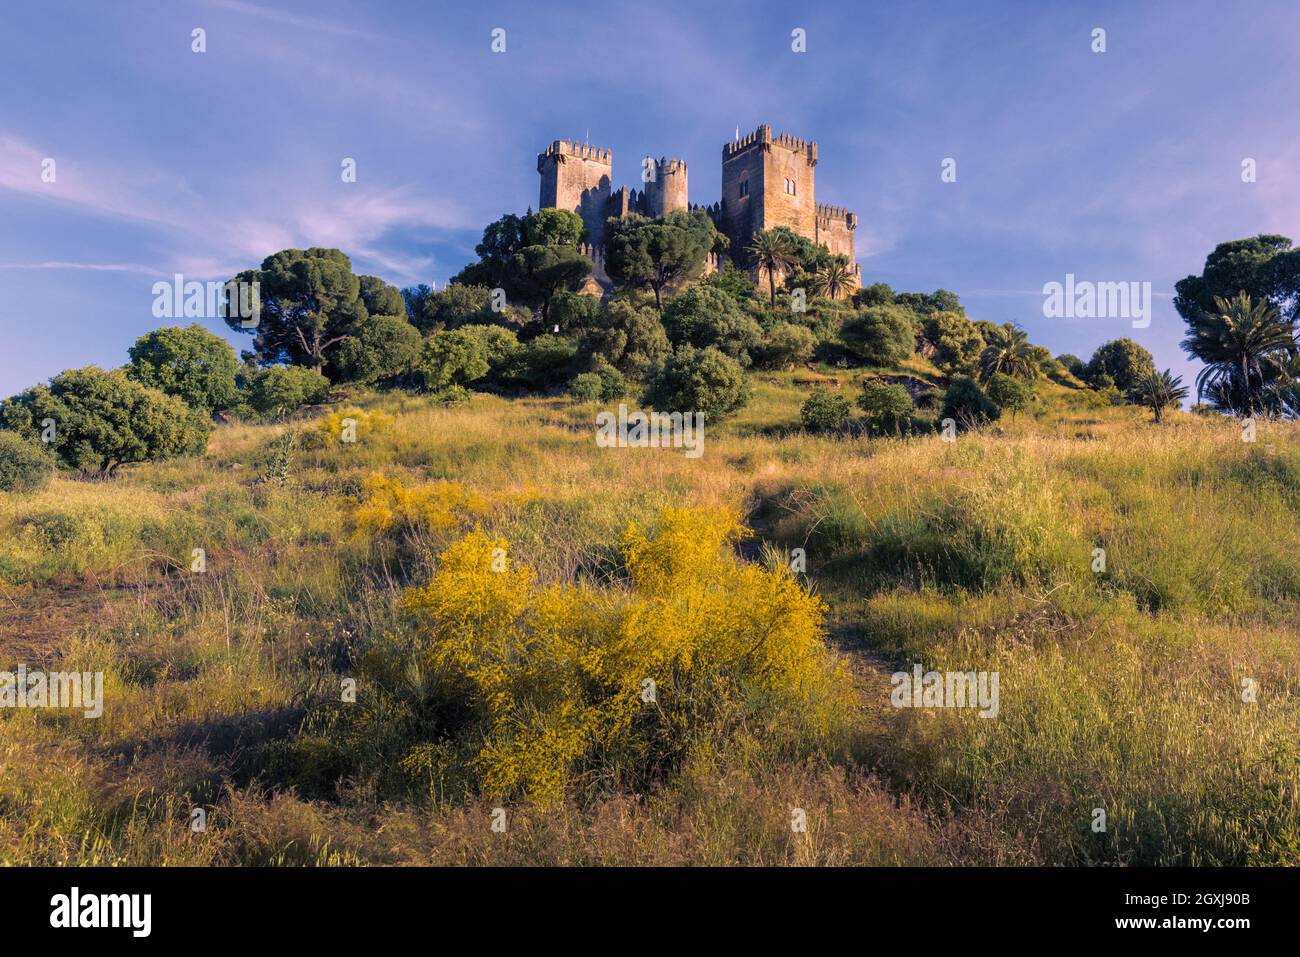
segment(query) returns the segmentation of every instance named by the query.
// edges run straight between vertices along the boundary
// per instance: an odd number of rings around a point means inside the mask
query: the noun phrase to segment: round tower
[[[675,157],[671,159],[663,158],[653,162],[653,177],[645,182],[645,203],[651,216],[660,217],[677,210],[685,211],[689,208],[688,177],[687,164]]]

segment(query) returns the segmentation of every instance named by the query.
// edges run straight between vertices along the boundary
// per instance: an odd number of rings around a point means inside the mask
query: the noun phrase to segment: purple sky
[[[1215,243],[1269,231],[1300,238],[1299,3],[1293,2],[1055,3],[608,3],[596,5],[289,2],[47,2],[7,6],[0,44],[0,320],[0,396],[83,364],[118,365],[136,336],[165,323],[151,316],[152,284],[180,271],[189,279],[223,279],[286,246],[339,246],[359,269],[400,285],[445,280],[463,266],[487,221],[537,202],[536,154],[554,138],[583,139],[614,150],[616,183],[636,184],[641,155],[677,155],[690,165],[691,201],[710,204],[719,196],[721,144],[761,123],[819,142],[817,199],[856,210],[862,277],[906,290],[953,289],[975,318],[1022,323],[1035,342],[1086,357],[1104,340],[1128,334],[1151,349],[1160,365],[1191,371],[1177,345],[1184,329],[1170,302],[1176,280],[1200,268]],[[1041,287],[1068,274],[1093,281],[1151,281],[1155,321],[1142,330],[1121,319],[1045,319]],[[957,159],[957,183],[940,182],[940,163]],[[357,160],[357,183],[341,182],[342,158]],[[191,30],[206,29],[207,53],[191,53]],[[794,28],[807,30],[807,53],[790,51]],[[490,52],[494,27],[506,29],[506,53]],[[1090,52],[1095,27],[1106,29],[1107,53]],[[1259,181],[1242,183],[1241,162],[1254,158]],[[43,159],[56,160],[56,182],[42,182]]]

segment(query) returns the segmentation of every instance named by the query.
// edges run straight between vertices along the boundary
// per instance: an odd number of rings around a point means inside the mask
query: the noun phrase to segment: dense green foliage
[[[211,412],[227,408],[235,401],[238,361],[233,350],[226,342],[195,323],[186,328],[168,327],[157,329],[139,338],[128,350],[130,361],[125,371],[129,377],[142,384],[179,398],[191,408]]]
[[[24,438],[14,431],[0,430],[0,492],[26,492],[38,489],[48,481],[53,471],[55,463],[51,454],[40,443]]]
[[[205,413],[188,408],[181,400],[134,381],[121,370],[107,371],[90,366],[63,372],[44,385],[32,387],[0,404],[0,428],[10,429],[35,442],[49,435],[48,445],[62,465],[88,473],[112,474],[121,465],[204,451],[213,424]]]
[[[736,361],[714,348],[698,349],[686,344],[669,358],[652,381],[647,397],[648,404],[655,409],[666,412],[703,413],[706,422],[719,422],[739,410],[749,398],[751,386],[743,369]]]

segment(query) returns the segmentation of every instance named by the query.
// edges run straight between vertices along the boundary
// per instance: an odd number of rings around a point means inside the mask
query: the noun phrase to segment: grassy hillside
[[[378,415],[353,445],[330,441],[311,415],[287,424],[219,426],[206,456],[126,469],[112,482],[57,480],[41,491],[0,497],[0,663],[106,672],[103,718],[9,709],[0,712],[0,861],[7,863],[329,864],[338,863],[1300,863],[1300,425],[1264,423],[1252,445],[1232,420],[1171,413],[1160,427],[1134,407],[1091,408],[1084,391],[1044,381],[1033,409],[979,433],[886,440],[803,434],[798,411],[817,377],[853,392],[856,374],[757,373],[754,398],[734,420],[707,430],[703,457],[690,460],[679,450],[597,448],[593,406],[558,397],[509,400],[486,394],[455,407],[399,394],[357,396],[354,405]],[[699,608],[673,606],[642,585],[624,539],[631,522],[663,547],[664,568],[714,540],[703,516],[735,514],[754,534],[723,546],[740,560],[694,555],[692,567],[737,583],[736,615],[802,600],[746,569],[806,550],[800,591],[824,602],[823,631],[792,665],[772,658],[749,683],[682,706],[691,720],[616,740],[654,743],[651,757],[605,748],[547,791],[535,767],[505,781],[514,765],[462,753],[466,737],[430,737],[422,728],[465,725],[417,666],[433,634],[407,596],[450,565],[439,558],[476,527],[536,577],[533,615],[572,645],[602,627],[626,635],[638,609],[654,609],[642,642],[667,641]],[[1000,672],[1000,714],[891,708],[889,674],[913,667]],[[541,667],[526,647],[494,658],[503,670]],[[691,521],[670,534],[672,508],[703,509]],[[340,702],[341,678],[357,679],[357,703]],[[209,809],[206,831],[190,830],[191,807]],[[563,713],[568,699],[536,703],[537,714]],[[495,806],[508,808],[506,832],[491,829]],[[466,577],[465,608],[486,599]],[[791,694],[769,677],[789,664]],[[791,829],[792,808],[806,812],[807,832]],[[193,549],[203,549],[207,572],[191,572]],[[1094,549],[1106,549],[1106,571],[1094,572]],[[1243,680],[1257,683],[1256,701],[1243,701]],[[556,695],[593,695],[558,683]]]

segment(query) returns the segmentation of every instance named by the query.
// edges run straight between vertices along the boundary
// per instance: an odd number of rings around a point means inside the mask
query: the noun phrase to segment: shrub
[[[1033,396],[1033,390],[1030,385],[1014,377],[1001,373],[995,373],[989,379],[984,388],[988,396],[1002,411],[1011,411],[1013,416],[1028,406]]]
[[[329,381],[319,373],[303,366],[275,366],[257,370],[249,379],[246,390],[246,400],[249,407],[261,415],[270,416],[284,415],[303,405],[317,403],[324,400],[329,390]]]
[[[658,314],[651,306],[639,307],[627,300],[619,299],[599,308],[596,324],[585,331],[581,352],[602,358],[624,373],[639,376],[663,362],[673,350]]]
[[[484,340],[478,336],[463,330],[445,330],[436,333],[424,342],[416,367],[416,373],[424,387],[430,391],[440,392],[454,386],[465,387],[487,375],[490,368],[485,352]]]
[[[979,358],[985,346],[985,341],[973,322],[963,315],[950,312],[935,312],[926,317],[922,324],[925,336],[934,349],[933,360],[936,366],[949,375],[975,372],[978,366]]]
[[[600,378],[599,400],[608,402],[624,397],[628,391],[628,383],[626,377],[616,368],[598,356],[593,363],[591,371]]]
[[[808,361],[812,356],[817,344],[816,335],[807,327],[788,322],[777,323],[756,349],[754,355],[756,365],[769,369],[788,369],[794,366]]]
[[[349,524],[354,534],[374,536],[448,532],[461,529],[463,525],[487,517],[489,502],[482,496],[471,492],[458,482],[442,481],[427,485],[409,487],[380,473],[373,473],[364,480],[362,500],[350,515]]]
[[[514,331],[499,325],[470,325],[463,327],[462,332],[478,340],[489,366],[489,376],[496,377],[507,368],[521,348],[517,335]]]
[[[962,427],[973,428],[999,418],[1002,410],[984,393],[976,381],[969,377],[963,376],[953,379],[945,393],[941,418],[951,418]]]
[[[34,387],[0,404],[0,428],[8,428],[34,441],[40,438],[48,421],[53,432],[52,451],[64,465],[86,472],[113,473],[121,465],[187,454],[202,454],[213,425],[206,414],[191,409],[179,399],[138,383],[119,370],[109,372],[90,366],[61,373],[44,386]]]
[[[544,807],[613,787],[644,791],[672,775],[690,756],[715,748],[719,735],[736,726],[794,728],[812,740],[825,737],[852,696],[845,673],[824,642],[822,601],[809,595],[785,569],[770,570],[739,560],[730,546],[743,532],[730,514],[669,508],[653,538],[632,525],[622,541],[628,588],[603,589],[587,584],[539,585],[532,569],[511,562],[508,543],[476,529],[444,551],[429,585],[407,591],[403,604],[417,632],[413,640],[388,639],[361,663],[374,696],[343,713],[333,730],[366,742],[364,753],[376,773],[400,767],[416,789],[429,780],[465,780],[472,790],[495,799],[524,798]],[[647,678],[654,682],[654,699],[644,699]]]
[[[829,391],[824,388],[816,388],[801,407],[800,413],[804,428],[814,432],[835,430],[843,426],[849,415],[850,405],[847,399],[841,395]]]
[[[374,315],[361,322],[354,333],[340,345],[331,358],[331,364],[341,379],[369,385],[393,378],[409,371],[421,353],[422,340],[419,330],[402,316],[386,315]]]
[[[714,348],[701,349],[686,346],[670,357],[652,381],[646,400],[656,410],[666,412],[698,412],[704,414],[708,421],[720,421],[740,409],[750,397],[750,384],[739,363]]]
[[[140,337],[128,351],[130,362],[126,368],[127,375],[141,384],[179,398],[191,408],[210,413],[230,406],[236,400],[236,377],[238,362],[233,349],[222,339],[195,323],[186,328],[168,327],[159,329]]]
[[[347,408],[329,413],[316,424],[315,428],[304,435],[304,445],[309,448],[319,448],[327,446],[353,444],[375,435],[391,432],[394,422],[393,416],[378,410],[370,411],[358,408]]]
[[[0,431],[0,492],[27,492],[40,488],[50,479],[54,466],[54,459],[48,451],[36,442],[30,441],[11,431]]]
[[[570,386],[569,393],[577,402],[593,402],[600,399],[602,390],[602,381],[600,376],[593,372],[588,372],[577,375]]]
[[[1056,361],[1063,369],[1078,379],[1083,380],[1085,376],[1086,368],[1085,363],[1078,357],[1072,354],[1065,353],[1057,356]]]
[[[758,324],[740,308],[732,297],[722,290],[711,286],[696,285],[671,299],[663,309],[663,326],[671,343],[675,346],[687,344],[699,348],[714,347],[745,365],[750,365],[752,351],[757,345],[763,333]]]
[[[1138,382],[1155,372],[1154,360],[1149,351],[1131,339],[1121,338],[1104,343],[1094,353],[1085,370],[1087,382],[1102,392],[1112,383],[1122,394],[1127,395],[1137,386]]]
[[[845,323],[840,333],[845,350],[865,365],[883,367],[894,366],[910,357],[914,353],[915,339],[912,314],[906,309],[896,306],[880,306],[860,309],[854,318]]]
[[[521,347],[501,376],[504,382],[533,390],[542,390],[562,383],[569,375],[577,349],[573,342],[560,336],[545,334],[532,339]]]
[[[902,385],[895,383],[887,383],[878,379],[867,379],[862,386],[862,393],[856,400],[871,431],[878,433],[897,433],[909,424],[914,407],[912,397]]]

